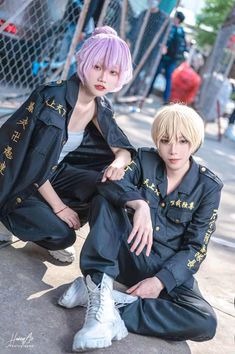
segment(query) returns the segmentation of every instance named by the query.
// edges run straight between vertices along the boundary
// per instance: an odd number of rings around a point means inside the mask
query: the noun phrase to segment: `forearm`
[[[117,149],[112,149],[114,153],[115,157],[115,161],[114,159],[113,163],[114,164],[120,168],[125,168],[131,161],[131,155],[129,151],[124,149],[119,148]]]
[[[54,211],[54,212],[58,212],[59,211],[66,206],[56,192],[52,186],[49,180],[47,180],[38,190],[39,192],[42,196],[44,198]]]
[[[143,199],[139,199],[137,200],[132,200],[127,202],[125,206],[131,208],[136,211],[137,210],[141,209],[142,208],[148,208],[149,210],[149,207],[146,201],[142,200]]]

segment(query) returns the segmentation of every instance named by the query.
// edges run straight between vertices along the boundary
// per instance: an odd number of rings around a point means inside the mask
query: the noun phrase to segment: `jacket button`
[[[16,198],[16,203],[19,204],[22,202],[22,199],[19,197]]]
[[[34,183],[34,186],[37,188],[39,188],[39,185],[36,183]]]
[[[150,201],[148,200],[146,200],[147,204],[150,204]]]
[[[176,224],[177,223],[180,223],[180,220],[179,219],[175,219]]]
[[[167,205],[163,202],[161,204],[162,209],[163,208]]]
[[[205,172],[206,170],[206,168],[205,167],[201,167],[201,172]]]
[[[158,226],[156,226],[155,230],[158,231],[160,230],[160,227]]]
[[[62,143],[62,145],[65,145],[66,141],[67,140],[63,140]]]
[[[51,168],[53,172],[54,171],[57,169],[57,165],[55,165]]]

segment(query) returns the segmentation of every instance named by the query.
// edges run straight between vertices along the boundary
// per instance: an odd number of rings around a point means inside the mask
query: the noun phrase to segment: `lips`
[[[96,90],[101,91],[105,90],[106,88],[102,85],[95,85]]]
[[[172,164],[176,164],[181,160],[179,159],[169,159],[170,163]]]

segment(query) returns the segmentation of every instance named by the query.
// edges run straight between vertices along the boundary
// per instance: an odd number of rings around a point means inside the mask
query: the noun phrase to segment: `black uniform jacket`
[[[164,164],[155,149],[150,149],[144,148],[139,150],[138,157],[127,166],[124,180],[115,182],[100,183],[98,187],[99,192],[107,199],[117,206],[124,207],[127,201],[142,199],[146,201],[150,207],[154,238],[152,250],[149,261],[154,262],[157,266],[158,271],[156,275],[164,284],[168,292],[177,286],[184,284],[190,287],[193,285],[193,275],[199,268],[206,255],[208,242],[215,229],[215,224],[220,198],[220,193],[223,185],[218,177],[205,167],[197,164],[192,157],[190,169],[176,190],[167,195],[167,179]]]
[[[63,146],[67,140],[67,126],[77,99],[80,82],[76,74],[66,81],[59,81],[41,86],[35,90],[27,100],[5,123],[0,130],[0,216],[5,215],[19,205],[51,176],[56,169],[59,156]],[[102,134],[96,128],[92,122],[86,127],[82,144],[66,158],[67,162],[81,167],[100,171],[115,158],[109,146],[128,149],[134,155],[135,151],[125,135],[115,122],[113,111],[107,97],[96,98],[97,108],[97,118]]]

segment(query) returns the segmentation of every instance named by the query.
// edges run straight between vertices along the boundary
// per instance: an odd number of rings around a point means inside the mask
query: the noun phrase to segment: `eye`
[[[119,74],[117,70],[110,70],[111,75],[114,76],[118,76]]]
[[[102,69],[101,66],[102,65],[96,64],[95,63],[94,68],[95,70],[99,70],[100,71]]]
[[[179,141],[180,144],[188,144],[188,140],[184,139],[186,138],[181,138]]]
[[[159,141],[163,144],[168,144],[169,143],[169,139],[165,138],[163,138]]]

